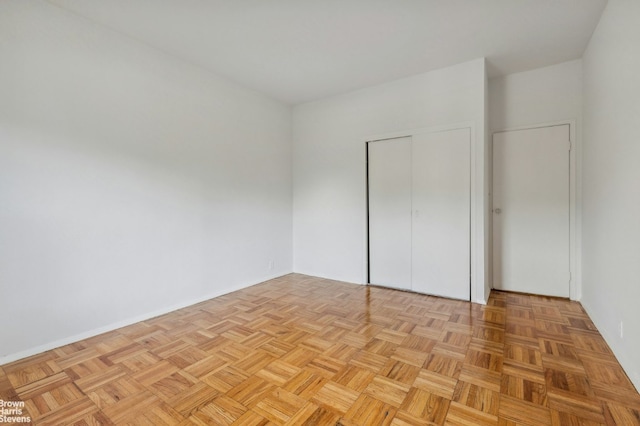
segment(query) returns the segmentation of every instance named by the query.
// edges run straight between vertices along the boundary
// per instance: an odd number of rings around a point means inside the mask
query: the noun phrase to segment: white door
[[[412,202],[413,206],[412,255],[412,289],[419,292],[466,300],[470,300],[470,129],[460,129],[451,131],[414,135],[412,142]]]
[[[569,221],[570,208],[569,189],[569,160],[570,140],[569,125],[563,125],[498,133],[493,136],[493,265],[494,287],[498,289],[537,294],[565,297],[569,297],[570,275],[569,252],[570,248]]]
[[[369,210],[369,281],[373,284],[411,290],[411,137],[368,142]]]

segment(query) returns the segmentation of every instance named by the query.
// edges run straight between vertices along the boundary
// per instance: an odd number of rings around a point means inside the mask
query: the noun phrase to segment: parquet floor
[[[236,425],[461,425],[640,425],[640,397],[578,302],[493,291],[487,306],[292,274],[178,311],[0,367],[0,397],[4,400],[25,401],[24,415],[32,416],[35,424]]]

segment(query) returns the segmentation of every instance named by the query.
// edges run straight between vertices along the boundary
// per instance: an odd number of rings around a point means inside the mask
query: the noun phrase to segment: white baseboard
[[[327,276],[323,273],[317,273],[313,271],[294,270],[293,273],[305,275],[312,277],[324,279],[341,282],[349,284],[366,285],[367,283],[365,282],[349,280],[338,277],[332,276]]]
[[[236,286],[208,294],[199,298],[186,301],[123,320],[77,334],[53,341],[15,353],[3,356],[0,356],[0,366],[12,362],[48,351],[63,346],[73,343],[121,328],[139,322],[144,321],[190,306],[227,294],[253,286],[269,280],[281,277],[289,274],[290,272],[282,274],[277,274],[273,276],[269,276],[258,282],[243,283]]]

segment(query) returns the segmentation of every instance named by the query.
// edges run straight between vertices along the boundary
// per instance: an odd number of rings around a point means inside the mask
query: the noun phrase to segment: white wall
[[[572,274],[571,299],[580,300],[581,280],[581,212],[580,208],[581,190],[581,149],[582,127],[582,60],[579,59],[551,66],[489,79],[489,112],[491,132],[507,129],[570,121],[572,125],[571,131],[573,143],[571,155],[572,184],[570,197],[572,201],[571,210],[573,220],[571,224],[571,237],[572,255],[570,260]]]
[[[583,222],[583,304],[637,388],[640,389],[640,310],[638,306],[640,299],[640,126],[640,56],[638,46],[640,38],[640,2],[633,0],[610,0],[583,58],[584,86]],[[618,326],[624,321],[624,338],[620,337]]]
[[[582,100],[582,83],[581,60],[575,60],[551,66],[489,79],[490,122],[492,131],[564,120],[577,120],[581,114]]]
[[[473,159],[472,174],[472,271],[475,287],[471,300],[485,301],[484,259],[484,215],[485,107],[485,65],[483,59],[477,60],[319,101],[296,106],[293,113],[294,177],[294,270],[298,272],[357,283],[366,283],[366,192],[365,141],[369,136],[462,122],[472,122],[475,130],[472,152]]]
[[[57,9],[44,1],[0,1],[0,259],[0,293],[3,299],[0,314],[0,364],[90,334],[290,272],[292,255],[290,108]]]

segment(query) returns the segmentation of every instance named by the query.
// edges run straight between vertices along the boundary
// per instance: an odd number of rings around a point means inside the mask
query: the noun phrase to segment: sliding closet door
[[[404,289],[411,289],[411,182],[411,137],[368,142],[369,209],[369,249],[370,283],[385,286]]]
[[[470,300],[470,129],[460,129],[451,131],[413,135],[412,150],[412,205],[413,209],[412,234],[412,290],[419,292],[466,300]]]

